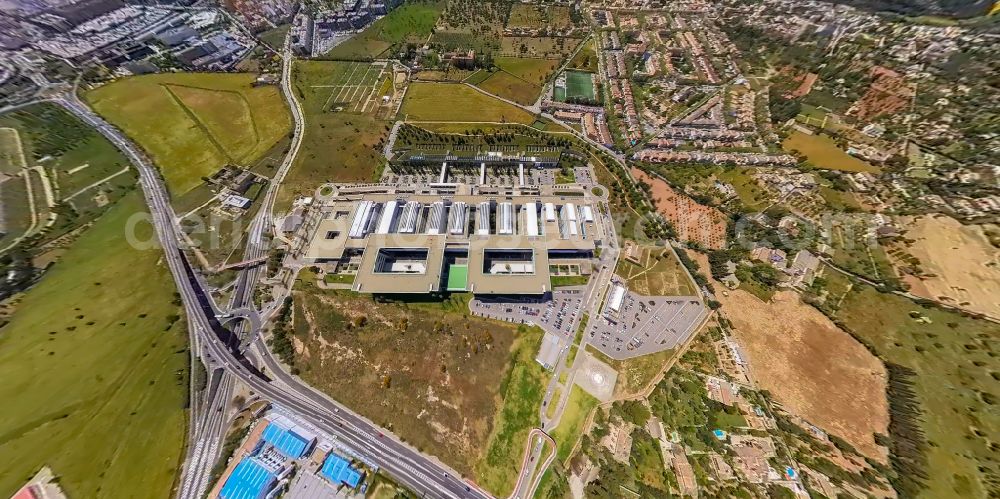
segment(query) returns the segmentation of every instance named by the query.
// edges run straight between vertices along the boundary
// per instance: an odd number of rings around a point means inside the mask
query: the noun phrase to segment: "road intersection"
[[[184,305],[189,328],[192,354],[201,359],[214,380],[218,375],[217,388],[208,391],[207,398],[192,403],[190,436],[192,440],[180,482],[179,497],[201,497],[207,486],[207,474],[217,459],[225,424],[224,409],[229,400],[231,386],[229,376],[245,385],[257,396],[296,414],[299,418],[356,449],[402,484],[419,494],[429,497],[490,497],[436,459],[423,455],[388,432],[310,388],[282,370],[258,338],[256,350],[274,379],[270,379],[250,363],[238,347],[239,340],[221,326],[216,318],[220,313],[181,250],[180,229],[163,182],[151,161],[124,134],[95,114],[70,91],[53,100],[97,130],[125,154],[138,171],[145,200],[150,212],[150,219]],[[251,241],[261,241],[267,218],[261,215],[251,232]],[[244,301],[257,277],[244,272]],[[292,161],[286,157],[285,171]],[[267,202],[273,207],[273,193]],[[252,338],[260,331],[249,331]]]

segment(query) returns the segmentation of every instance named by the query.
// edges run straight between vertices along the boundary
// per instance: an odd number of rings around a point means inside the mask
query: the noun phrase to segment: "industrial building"
[[[350,466],[350,462],[335,453],[331,452],[324,461],[319,474],[335,485],[345,484],[353,489],[358,486],[362,478],[361,474]]]
[[[277,471],[252,455],[243,459],[237,464],[219,493],[219,497],[223,499],[261,499],[272,496],[276,491],[278,475]]]
[[[309,453],[316,441],[316,437],[310,431],[297,426],[286,418],[278,416],[272,419],[262,434],[262,440],[273,447],[279,452],[290,459],[297,459],[303,457]]]
[[[593,214],[603,200],[584,190],[522,191],[489,193],[464,191],[462,185],[443,192],[432,188],[406,190],[389,187],[344,187],[320,207],[302,253],[303,262],[326,266],[327,271],[356,273],[353,290],[365,293],[431,293],[449,291],[465,291],[481,294],[519,294],[540,295],[551,291],[549,265],[591,261],[608,231]]]

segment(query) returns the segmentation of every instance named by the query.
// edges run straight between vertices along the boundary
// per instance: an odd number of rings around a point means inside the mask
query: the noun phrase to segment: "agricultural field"
[[[5,207],[5,234],[0,240],[0,248],[4,248],[28,230],[33,233],[43,228],[48,222],[46,184],[42,180],[43,172],[55,201],[63,201],[77,212],[62,212],[48,230],[44,239],[52,239],[83,224],[104,212],[105,207],[120,199],[135,184],[135,172],[118,150],[98,133],[56,105],[44,103],[31,106],[0,116],[0,130],[8,130],[5,135],[11,148],[16,151],[18,166],[23,162],[28,168],[18,176],[8,178],[0,189],[0,198]],[[34,205],[35,225],[31,228],[32,208]],[[29,197],[26,180],[32,185]]]
[[[535,116],[523,110],[479,92],[467,86],[459,84],[433,83],[418,82],[410,85],[402,106],[401,113],[408,121],[432,121],[517,123],[530,124],[535,121]]]
[[[572,7],[564,5],[554,5],[549,7],[547,19],[550,26],[557,30],[562,30],[570,28],[573,26],[573,21],[571,15],[571,11]]]
[[[352,62],[335,64],[329,75],[323,76],[311,71],[308,76],[302,75],[311,80],[318,75],[322,80],[309,82],[309,90],[326,97],[319,109],[323,112],[340,112],[372,114],[379,108],[381,98],[384,94],[386,80],[392,76],[392,68],[384,63],[370,63]],[[391,95],[391,79],[388,86]]]
[[[1000,334],[1000,326],[933,307],[923,306],[905,297],[882,293],[866,285],[857,285],[847,294],[834,318],[889,365],[899,374],[890,393],[894,426],[890,425],[889,440],[902,446],[899,463],[905,465],[908,478],[900,484],[913,496],[922,482],[926,486],[921,495],[928,497],[985,497],[995,488],[997,472],[996,442],[1000,440],[1000,412],[995,410],[999,373],[995,368],[996,339]],[[915,401],[919,414],[907,407],[907,401]],[[919,472],[927,473],[926,481],[916,477]]]
[[[6,402],[0,424],[0,493],[9,496],[43,465],[51,466],[65,492],[72,497],[128,497],[140,489],[146,497],[171,497],[173,483],[180,467],[185,439],[188,374],[187,335],[173,291],[173,282],[158,250],[136,250],[125,241],[127,218],[144,209],[141,196],[133,193],[115,205],[75,242],[38,285],[27,292],[0,336],[0,394]],[[150,226],[139,224],[135,234],[141,242],[155,237]]]
[[[854,172],[879,172],[878,168],[860,159],[850,155],[838,147],[835,141],[829,137],[818,135],[810,135],[794,130],[782,144],[783,149],[791,153],[802,153],[808,161],[818,168]]]
[[[278,206],[287,206],[296,195],[311,195],[319,184],[325,181],[359,182],[373,180],[384,161],[380,145],[387,135],[390,125],[375,116],[381,109],[379,94],[384,85],[385,69],[372,64],[353,62],[321,61],[297,61],[294,68],[294,86],[303,109],[306,125],[302,148],[279,193]]]
[[[571,7],[560,5],[549,5],[516,3],[511,7],[509,16],[506,25],[507,29],[524,30],[537,30],[549,28],[559,31],[574,27],[571,15]]]
[[[888,408],[885,396],[887,377],[881,362],[848,334],[840,329],[821,313],[799,299],[797,294],[788,291],[777,293],[767,303],[742,290],[732,290],[717,296],[727,319],[731,321],[735,339],[747,354],[752,376],[762,389],[766,389],[788,410],[803,417],[823,429],[842,437],[867,456],[882,461],[886,458],[885,449],[875,443],[874,434],[885,434],[888,426]]]
[[[511,74],[505,71],[498,71],[493,73],[483,81],[477,84],[478,87],[490,93],[523,105],[532,105],[540,94],[542,89],[540,86],[530,83]]]
[[[867,233],[870,222],[866,216],[855,219],[844,217],[830,227],[830,235],[829,244],[833,249],[831,260],[837,266],[858,275],[877,281],[897,281],[896,272],[891,263],[884,247],[868,237]]]
[[[535,37],[507,36],[502,38],[498,56],[515,57],[529,57],[553,59],[560,60],[572,53],[581,40],[577,38],[553,37]]]
[[[0,208],[3,214],[2,222],[3,234],[0,238],[0,249],[6,248],[17,241],[19,237],[29,230],[32,220],[32,214],[26,182],[22,176],[15,176],[0,182]]]
[[[437,69],[427,70],[422,70],[414,73],[413,79],[420,81],[447,82],[467,82],[476,84],[487,78],[491,73],[485,70],[464,70],[450,66],[442,70]]]
[[[441,1],[420,1],[416,2],[407,2],[394,9],[387,15],[373,23],[359,34],[338,45],[325,54],[322,58],[337,60],[356,60],[367,61],[380,57],[396,47],[408,42],[422,44],[430,34],[441,13],[445,2]]]
[[[903,250],[918,260],[919,274],[915,276],[907,276],[905,280],[911,287],[910,291],[919,296],[948,303],[965,309],[1000,318],[1000,254],[985,234],[987,227],[975,225],[965,225],[954,219],[944,215],[926,215],[912,219],[903,219],[901,226],[906,230]]]
[[[494,39],[499,37],[511,11],[511,2],[504,0],[449,0],[448,4],[435,28],[434,42],[439,42],[437,33],[460,33],[483,39]]]
[[[676,229],[681,240],[693,241],[705,248],[720,249],[724,247],[726,238],[726,217],[719,209],[709,206],[700,204],[682,192],[677,191],[663,179],[653,176],[634,166],[631,170],[632,174],[637,180],[650,186],[649,192],[657,211],[673,224]]]
[[[246,165],[255,161],[290,131],[291,121],[287,106],[277,86],[252,87],[255,74],[165,73],[124,78],[86,92],[85,97],[95,110],[121,129],[148,152],[159,168],[172,194],[179,196],[202,184],[201,177],[210,175],[226,164]]]
[[[502,70],[512,75],[532,84],[541,85],[546,82],[551,74],[559,65],[559,61],[554,59],[548,59],[517,57],[497,57],[494,62]]]
[[[509,28],[514,28],[537,29],[544,27],[547,23],[548,17],[548,7],[543,5],[518,3],[513,5],[510,10],[506,25]]]
[[[536,426],[545,380],[544,370],[532,359],[542,339],[540,330],[469,316],[467,306],[468,295],[454,295],[443,301],[380,302],[373,298],[345,291],[325,291],[303,286],[295,294],[295,366],[304,380],[389,429],[419,449],[431,453],[498,494],[507,495],[516,479],[517,466],[529,429]],[[353,390],[343,391],[345,384],[351,385]]]
[[[697,294],[695,286],[688,277],[686,271],[670,250],[659,246],[643,246],[640,251],[639,259],[642,263],[638,265],[623,258],[619,260],[616,273],[627,281],[629,290],[646,296],[693,296]]]

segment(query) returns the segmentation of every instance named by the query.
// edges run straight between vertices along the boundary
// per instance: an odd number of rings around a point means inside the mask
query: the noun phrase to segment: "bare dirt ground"
[[[742,290],[732,290],[717,297],[723,305],[722,311],[732,321],[736,339],[749,357],[751,375],[760,388],[769,390],[787,410],[802,417],[821,428],[846,440],[867,456],[884,461],[887,457],[885,449],[875,444],[873,433],[886,433],[889,419],[885,393],[887,377],[883,364],[848,334],[834,325],[823,314],[802,302],[796,293],[789,291],[777,292],[769,304]]]
[[[1000,318],[1000,252],[990,244],[984,233],[984,227],[979,225],[964,225],[949,216],[927,216],[901,220],[906,231],[904,238],[916,241],[905,250],[919,260],[924,276],[907,278],[912,287],[911,293],[931,299],[940,300],[973,311]]]
[[[637,168],[632,168],[632,175],[637,179],[649,184],[652,188],[652,198],[660,214],[670,221],[676,229],[680,239],[697,242],[705,248],[718,249],[725,247],[726,233],[726,217],[717,209],[699,204],[685,194],[676,191],[664,181],[658,178],[654,178]]]
[[[370,297],[346,292],[310,290],[296,293],[294,342],[302,378],[362,414],[385,426],[419,449],[427,450],[469,476],[488,440],[500,400],[498,393],[502,377],[511,364],[511,350],[520,338],[514,325],[468,316],[463,301],[446,308],[434,303],[378,303]]]

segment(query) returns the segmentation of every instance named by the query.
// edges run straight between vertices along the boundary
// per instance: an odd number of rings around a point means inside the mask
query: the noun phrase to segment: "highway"
[[[127,156],[139,172],[139,180],[155,231],[186,311],[192,350],[201,358],[209,372],[221,369],[246,386],[258,396],[293,413],[307,423],[327,432],[365,456],[403,485],[424,497],[457,498],[491,497],[484,492],[466,483],[456,473],[433,458],[427,457],[363,418],[351,413],[274,366],[270,370],[279,380],[271,381],[248,363],[235,342],[215,319],[217,310],[180,249],[178,235],[180,230],[165,187],[152,162],[118,130],[96,115],[71,92],[57,97],[55,101],[99,131]],[[192,407],[192,437],[203,446],[199,463],[186,463],[181,481],[182,487],[189,481],[201,484],[178,492],[183,497],[200,497],[196,491],[205,487],[204,480],[189,477],[191,470],[200,472],[217,452],[210,452],[220,444],[219,439],[197,440],[200,435],[215,435],[224,418],[210,416],[222,401],[229,403],[227,397],[217,396],[198,407],[202,415],[196,416]],[[259,215],[256,230],[258,241],[264,229],[265,218]],[[200,455],[194,448],[189,455]],[[265,361],[271,357],[264,352]]]

